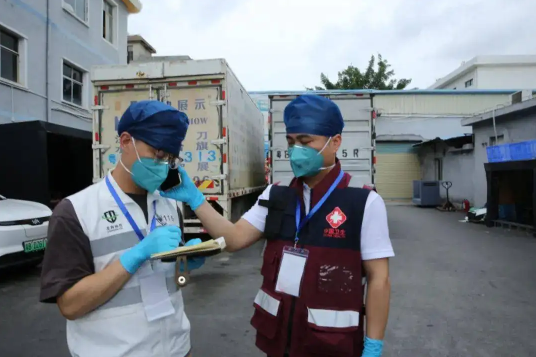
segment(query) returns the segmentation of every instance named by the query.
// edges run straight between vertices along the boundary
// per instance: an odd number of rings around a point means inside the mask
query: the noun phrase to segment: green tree
[[[338,79],[336,83],[331,82],[325,74],[321,72],[320,80],[324,87],[315,86],[314,90],[350,89],[359,89],[398,90],[405,89],[411,83],[411,79],[401,79],[397,80],[392,78],[395,74],[387,60],[383,59],[379,53],[377,63],[374,55],[371,56],[367,69],[363,72],[351,65],[342,71],[338,72]],[[313,90],[311,87],[306,90]]]

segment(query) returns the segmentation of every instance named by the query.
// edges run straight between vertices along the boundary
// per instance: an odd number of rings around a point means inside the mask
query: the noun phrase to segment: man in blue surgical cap
[[[302,95],[287,104],[284,114],[291,167],[295,176],[288,187],[271,185],[263,192],[255,205],[235,224],[228,222],[209,205],[183,170],[183,184],[166,195],[190,205],[206,230],[214,237],[224,236],[229,250],[236,251],[248,247],[263,237],[267,239],[262,270],[263,282],[254,302],[255,309],[250,323],[257,329],[256,346],[267,355],[273,357],[333,356],[378,357],[382,355],[383,341],[389,311],[390,287],[388,258],[394,255],[389,235],[386,208],[383,200],[375,191],[349,187],[350,175],[344,172],[336,155],[341,145],[344,122],[338,106],[329,99],[314,95]],[[367,281],[367,294],[363,293]],[[364,330],[365,312],[367,324]]]
[[[146,357],[151,356],[166,356],[181,357],[190,356],[190,323],[184,311],[183,298],[174,281],[175,264],[149,260],[152,254],[177,248],[184,239],[180,227],[182,220],[175,201],[161,196],[157,191],[172,169],[177,169],[179,152],[189,124],[187,115],[159,101],[143,101],[132,104],[123,115],[117,128],[122,155],[118,166],[106,175],[105,179],[65,199],[57,205],[49,221],[48,242],[42,269],[40,301],[47,303],[56,303],[67,322],[67,342],[71,355],[79,357],[112,356]],[[197,259],[189,261],[188,268],[199,268],[204,261]],[[192,239],[186,245],[201,243],[201,239]]]

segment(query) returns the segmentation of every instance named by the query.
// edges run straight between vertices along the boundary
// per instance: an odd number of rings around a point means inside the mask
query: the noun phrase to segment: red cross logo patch
[[[346,215],[345,215],[339,207],[336,207],[331,213],[326,216],[326,219],[332,228],[336,229],[342,225],[347,219]]]

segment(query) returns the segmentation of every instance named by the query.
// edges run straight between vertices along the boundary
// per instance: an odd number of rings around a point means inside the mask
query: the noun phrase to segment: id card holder
[[[284,248],[275,290],[279,292],[298,297],[300,296],[300,289],[307,260],[310,252],[306,249],[285,246]]]
[[[166,281],[166,275],[165,271],[154,271],[149,264],[149,266],[145,267],[140,273],[139,281],[142,300],[147,319],[150,322],[174,314],[175,310],[168,292]]]

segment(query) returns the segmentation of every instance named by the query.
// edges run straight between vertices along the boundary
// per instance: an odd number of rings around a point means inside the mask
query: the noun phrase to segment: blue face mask
[[[324,161],[324,157],[321,154],[330,142],[331,136],[320,151],[307,146],[301,146],[295,145],[289,148],[289,155],[291,167],[295,176],[298,177],[308,177],[315,176],[321,170],[330,168],[334,166],[326,167],[322,167]]]
[[[133,141],[134,146],[138,159],[132,166],[131,170],[127,170],[121,160],[120,162],[127,171],[131,173],[134,182],[140,187],[146,190],[150,193],[152,193],[156,191],[166,179],[169,171],[169,165],[166,163],[157,162],[152,158],[140,157],[136,148],[134,138]]]

